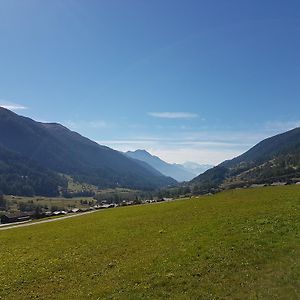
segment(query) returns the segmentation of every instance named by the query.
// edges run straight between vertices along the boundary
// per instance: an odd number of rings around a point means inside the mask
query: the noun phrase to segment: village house
[[[6,213],[0,216],[0,223],[3,224],[18,222],[21,222],[28,221],[33,218],[34,214],[34,213]]]

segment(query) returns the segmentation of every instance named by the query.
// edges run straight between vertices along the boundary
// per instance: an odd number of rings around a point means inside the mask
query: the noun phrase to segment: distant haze
[[[160,143],[151,143],[146,141],[138,143],[130,143],[127,141],[116,141],[105,140],[101,141],[96,141],[100,144],[103,144],[108,146],[119,151],[125,152],[130,151],[134,151],[139,148],[144,149],[150,153],[163,159],[165,162],[182,164],[188,161],[192,161],[201,164],[216,165],[227,159],[231,159],[241,154],[251,147],[254,143],[252,144],[242,145],[238,147],[233,145],[234,149],[226,147],[218,146],[216,150],[213,147],[205,146],[186,145],[185,148],[176,145],[169,145],[165,146]],[[260,140],[258,138],[257,142]]]

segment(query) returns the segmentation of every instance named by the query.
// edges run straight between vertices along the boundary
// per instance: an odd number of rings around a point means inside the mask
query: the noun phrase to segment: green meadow
[[[296,186],[270,187],[227,191],[215,195],[163,203],[112,209],[74,218],[31,226],[0,231],[0,299],[300,299],[300,186]]]
[[[41,197],[35,196],[37,197],[13,196],[5,196],[8,206],[10,212],[18,211],[20,209],[21,205],[29,207],[32,206],[32,208],[28,210],[35,211],[34,207],[39,206],[40,207],[47,211],[52,210],[69,210],[73,208],[77,208],[86,209],[97,202],[91,197],[76,197],[72,198],[54,197]]]

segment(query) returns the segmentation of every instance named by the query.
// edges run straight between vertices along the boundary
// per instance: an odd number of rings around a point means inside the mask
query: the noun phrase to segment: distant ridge
[[[18,115],[4,108],[0,107],[0,146],[21,156],[33,161],[41,167],[52,171],[70,175],[78,181],[90,183],[102,188],[109,187],[124,187],[136,189],[156,189],[165,186],[171,185],[176,183],[176,181],[161,174],[156,170],[147,165],[141,163],[105,146],[101,146],[77,133],[70,130],[60,124],[54,123],[45,123],[37,122],[29,118]]]
[[[195,163],[187,163],[186,162],[187,166],[178,164],[171,164],[164,161],[158,157],[151,154],[145,150],[139,149],[135,151],[129,151],[125,153],[129,157],[140,160],[145,162],[157,170],[164,175],[169,176],[173,178],[179,182],[188,181],[206,170],[211,167],[207,165],[203,166]],[[200,170],[202,166],[202,171]]]

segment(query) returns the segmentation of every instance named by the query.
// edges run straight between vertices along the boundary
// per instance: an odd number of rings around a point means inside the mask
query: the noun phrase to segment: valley
[[[0,0],[0,300],[300,300],[300,5],[300,1],[180,0],[149,1],[127,0]]]

